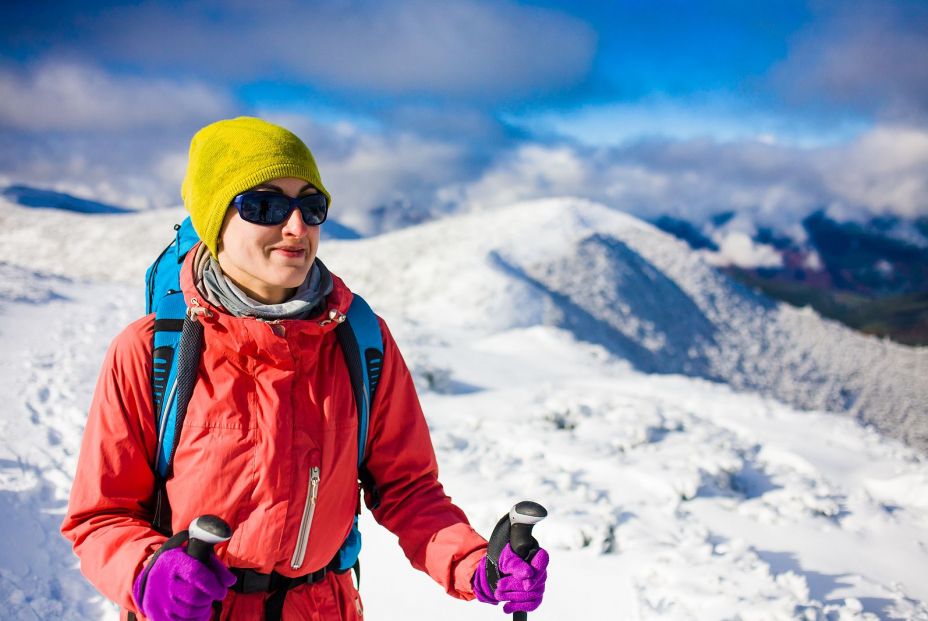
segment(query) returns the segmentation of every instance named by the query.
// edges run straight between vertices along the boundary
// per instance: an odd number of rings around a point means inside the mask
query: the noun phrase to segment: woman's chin
[[[305,276],[303,279],[281,279],[274,282],[273,284],[277,287],[285,289],[295,289],[302,285],[305,280]]]
[[[308,266],[279,266],[272,270],[267,279],[268,283],[281,288],[290,289],[298,287],[303,284],[309,271]]]

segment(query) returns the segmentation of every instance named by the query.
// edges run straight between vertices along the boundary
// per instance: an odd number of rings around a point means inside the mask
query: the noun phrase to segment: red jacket
[[[332,559],[351,527],[357,504],[357,414],[346,364],[329,317],[346,314],[353,295],[337,276],[323,316],[314,319],[271,322],[235,317],[208,303],[193,283],[192,251],[181,271],[181,283],[188,305],[203,306],[204,344],[197,382],[188,407],[167,488],[174,531],[185,529],[193,518],[206,512],[221,516],[235,531],[227,545],[217,546],[217,555],[229,566],[298,576],[320,569]],[[130,324],[110,345],[94,394],[62,534],[72,542],[85,576],[107,597],[127,609],[138,610],[130,592],[134,578],[165,538],[151,529],[156,432],[151,400],[151,354],[154,314]],[[373,517],[395,534],[414,567],[428,573],[454,597],[473,599],[470,579],[487,544],[470,526],[464,514],[443,492],[429,433],[410,374],[385,323],[380,319],[384,342],[384,366],[371,411],[368,467],[383,498]],[[348,575],[331,575],[324,583],[296,588],[288,594],[283,618],[354,618],[360,603]],[[263,595],[230,594],[223,606],[223,619],[259,619]],[[319,468],[318,495],[304,558],[296,570],[290,566],[299,559],[298,538],[314,466]]]

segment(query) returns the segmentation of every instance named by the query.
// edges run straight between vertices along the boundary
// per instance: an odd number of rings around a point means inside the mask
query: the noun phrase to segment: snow
[[[918,439],[925,410],[925,351],[859,336],[812,313],[773,304],[727,280],[684,246],[644,223],[585,201],[554,199],[441,221],[362,241],[323,241],[321,257],[388,320],[419,387],[447,491],[485,535],[514,502],[533,498],[551,513],[535,533],[553,556],[545,602],[531,619],[613,618],[626,619],[928,619],[928,463],[922,452],[876,430],[876,420],[895,420],[898,439]],[[143,310],[143,271],[169,238],[177,211],[94,216],[34,211],[0,205],[0,333],[4,354],[0,359],[0,525],[5,535],[0,552],[0,617],[12,619],[116,619],[115,611],[83,580],[66,542],[58,534],[95,378],[110,338]],[[361,593],[369,619],[503,619],[502,609],[448,598],[429,578],[409,568],[393,537],[364,514]]]

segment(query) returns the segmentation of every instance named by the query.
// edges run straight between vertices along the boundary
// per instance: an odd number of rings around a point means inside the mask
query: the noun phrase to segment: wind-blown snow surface
[[[640,222],[589,203],[553,199],[441,222],[361,242],[323,242],[321,257],[388,319],[419,384],[447,490],[485,535],[511,503],[528,497],[544,503],[552,514],[535,532],[553,556],[546,601],[532,619],[928,619],[928,461],[919,453],[860,425],[851,417],[794,409],[782,400],[813,407],[849,406],[859,418],[872,418],[879,394],[887,403],[879,416],[923,415],[925,352],[859,336],[814,315],[771,304],[719,276],[675,241]],[[96,373],[109,339],[142,310],[142,273],[169,235],[176,213],[115,216],[23,213],[12,208],[0,211],[0,336],[2,343],[0,446],[0,617],[15,619],[88,619],[114,616],[79,575],[65,541],[57,534]],[[406,563],[390,535],[366,519],[362,593],[371,619],[504,619],[501,609],[452,600]]]

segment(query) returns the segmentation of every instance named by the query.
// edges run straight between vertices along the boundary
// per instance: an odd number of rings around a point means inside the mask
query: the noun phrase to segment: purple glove
[[[184,547],[176,547],[168,550],[152,559],[148,566],[140,573],[133,586],[133,595],[143,615],[152,621],[209,621],[212,615],[212,605],[214,601],[224,599],[230,587],[236,582],[236,578],[215,555],[211,555],[208,565],[188,555]]]
[[[491,591],[486,574],[487,556],[481,560],[472,579],[472,584],[476,598],[482,602],[495,605],[501,602],[507,602],[504,606],[504,613],[508,614],[518,611],[530,612],[538,608],[541,603],[545,586],[549,556],[546,550],[539,548],[529,564],[515,553],[508,543],[500,554],[498,569],[501,576],[497,584],[495,591]]]

